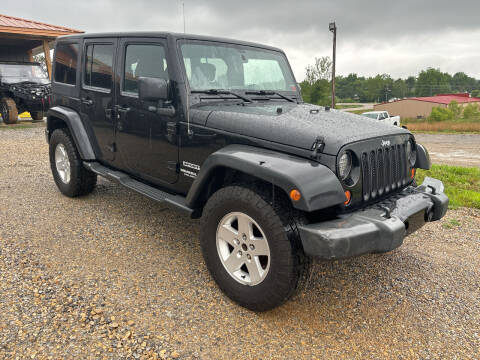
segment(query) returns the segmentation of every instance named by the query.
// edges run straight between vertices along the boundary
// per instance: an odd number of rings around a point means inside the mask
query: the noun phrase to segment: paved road
[[[305,292],[283,306],[270,312],[257,314],[238,307],[222,294],[210,277],[203,262],[198,241],[198,223],[111,182],[100,180],[94,193],[84,198],[72,199],[62,196],[55,187],[49,170],[47,149],[41,128],[0,131],[0,358],[125,359],[178,358],[183,359],[353,359],[476,358],[480,347],[480,212],[471,210],[451,211],[445,221],[430,224],[407,239],[402,247],[390,253],[370,255],[348,260],[316,264],[308,287]]]
[[[414,134],[418,142],[426,146],[431,156],[432,162],[437,163],[451,165],[475,167],[480,167],[480,134],[420,134]]]

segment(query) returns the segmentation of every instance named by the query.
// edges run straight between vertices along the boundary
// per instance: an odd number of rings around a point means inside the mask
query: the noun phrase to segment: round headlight
[[[350,153],[349,152],[345,152],[339,157],[338,164],[338,174],[341,179],[341,180],[345,180],[350,174],[352,167],[352,157]]]
[[[416,159],[416,151],[413,142],[410,140],[408,140],[406,148],[407,158],[409,162],[412,167],[415,165]]]

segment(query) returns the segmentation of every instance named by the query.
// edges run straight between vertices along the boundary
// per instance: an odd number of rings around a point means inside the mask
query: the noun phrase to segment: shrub
[[[472,104],[469,104],[464,107],[463,116],[466,119],[471,119],[480,117],[480,113],[478,105],[474,103],[470,103]]]
[[[448,109],[453,113],[453,117],[456,118],[460,117],[460,116],[462,112],[462,108],[457,102],[453,100],[453,102],[452,100],[448,106]]]
[[[471,92],[471,96],[474,97],[480,97],[480,90],[474,90]]]
[[[454,113],[448,108],[438,107],[434,107],[429,117],[428,116],[428,121],[434,122],[445,121],[450,120],[454,118]]]

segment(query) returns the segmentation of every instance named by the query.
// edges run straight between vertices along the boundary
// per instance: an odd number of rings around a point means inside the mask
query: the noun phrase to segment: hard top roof
[[[281,49],[274,47],[262,44],[238,40],[211,36],[166,32],[154,32],[156,31],[142,32],[121,32],[99,33],[92,33],[78,34],[59,37],[56,41],[63,41],[73,39],[105,38],[120,37],[148,37],[152,38],[159,37],[171,37],[180,40],[186,39],[189,40],[198,40],[219,42],[243,45],[283,52]]]

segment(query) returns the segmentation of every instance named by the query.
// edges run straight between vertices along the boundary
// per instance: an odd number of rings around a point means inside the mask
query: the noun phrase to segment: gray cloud
[[[451,1],[438,0],[416,1],[377,1],[335,0],[275,1],[247,0],[237,1],[215,0],[202,1],[184,0],[187,32],[236,38],[278,46],[286,51],[297,77],[302,80],[305,66],[316,56],[331,55],[331,35],[328,30],[328,22],[336,20],[338,27],[338,73],[343,74],[354,72],[365,75],[385,73],[403,77],[413,74],[428,66],[438,67],[449,72],[463,71],[480,78],[480,46],[479,1],[467,0],[457,4]],[[59,0],[19,1],[2,4],[2,13],[76,28],[90,32],[99,31],[163,30],[180,32],[184,29],[181,14],[182,0],[163,1],[155,0],[87,0],[79,1]]]

